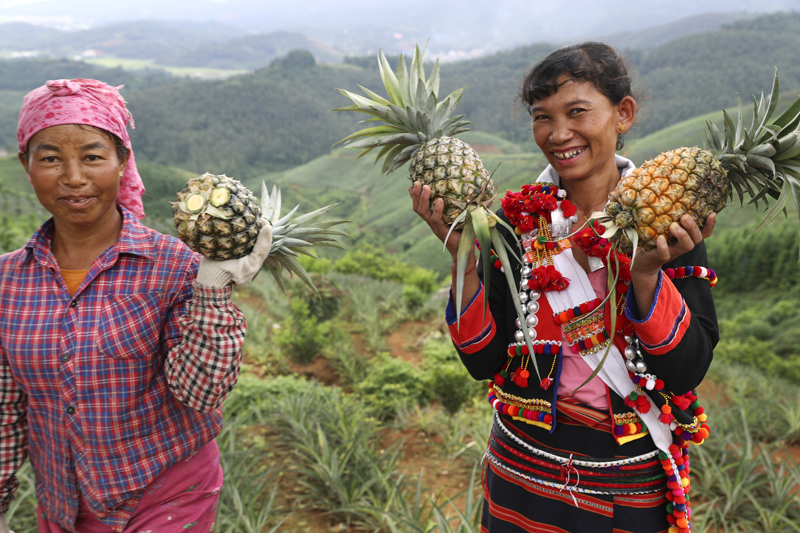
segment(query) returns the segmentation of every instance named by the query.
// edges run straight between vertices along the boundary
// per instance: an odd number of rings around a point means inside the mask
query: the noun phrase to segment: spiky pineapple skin
[[[173,220],[180,239],[188,245],[190,249],[214,260],[234,259],[247,255],[252,251],[263,223],[261,217],[261,209],[253,193],[238,181],[225,175],[206,174],[189,180],[186,187],[178,193],[179,201],[173,203]],[[208,205],[201,213],[191,214],[181,209],[181,202],[191,194],[199,192],[209,197],[212,190],[219,187],[225,187],[230,193],[229,201],[215,208],[224,218],[208,212]]]
[[[496,195],[496,188],[489,173],[478,154],[469,144],[455,137],[442,136],[430,140],[421,146],[411,161],[409,179],[431,187],[431,209],[438,198],[442,198],[444,202],[443,221],[451,225],[469,203],[475,202],[489,208]]]
[[[694,147],[683,147],[665,152],[648,161],[620,180],[617,186],[610,194],[606,212],[613,217],[615,224],[622,228],[634,227],[639,237],[639,246],[646,250],[654,248],[659,235],[671,236],[669,229],[672,222],[678,222],[682,215],[689,214],[701,228],[711,212],[717,213],[724,208],[732,192],[723,166],[709,151]],[[630,252],[632,244],[622,232],[618,232],[622,251]]]

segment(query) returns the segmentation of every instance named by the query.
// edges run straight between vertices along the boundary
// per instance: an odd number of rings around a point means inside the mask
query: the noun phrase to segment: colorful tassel
[[[524,388],[528,386],[528,381],[529,373],[526,369],[519,368],[512,374],[511,378],[514,383],[519,386]]]

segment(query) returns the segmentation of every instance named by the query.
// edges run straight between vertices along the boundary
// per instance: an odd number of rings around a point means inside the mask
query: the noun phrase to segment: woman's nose
[[[558,144],[562,144],[567,141],[572,137],[572,132],[568,125],[567,121],[558,119],[552,122],[552,128],[550,138],[552,143]]]
[[[82,167],[79,161],[75,161],[67,160],[62,167],[63,171],[62,180],[68,185],[72,187],[78,187],[82,185],[86,182],[86,177]]]

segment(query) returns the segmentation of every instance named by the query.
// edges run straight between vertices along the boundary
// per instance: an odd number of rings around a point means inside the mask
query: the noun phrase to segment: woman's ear
[[[617,106],[619,117],[618,116],[620,133],[625,133],[632,127],[635,120],[636,112],[636,102],[634,98],[630,96],[625,96]]]
[[[121,160],[119,175],[121,179],[127,167],[127,164],[130,156],[128,155]]]
[[[22,151],[18,152],[18,158],[20,162],[25,169],[26,173],[30,174],[29,173],[29,160],[27,152],[20,152]]]

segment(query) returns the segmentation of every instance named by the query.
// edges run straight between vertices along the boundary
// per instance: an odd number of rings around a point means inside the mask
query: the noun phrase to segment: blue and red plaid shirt
[[[120,532],[135,509],[145,487],[165,469],[215,437],[221,428],[221,404],[238,379],[245,328],[244,314],[231,302],[231,288],[208,287],[194,283],[200,258],[178,240],[142,226],[130,212],[122,208],[124,222],[118,241],[97,258],[75,294],[70,296],[51,250],[52,220],[45,223],[21,250],[0,256],[0,508],[5,511],[18,484],[14,475],[28,454],[36,474],[37,500],[50,520],[72,530],[81,497],[102,521]]]

